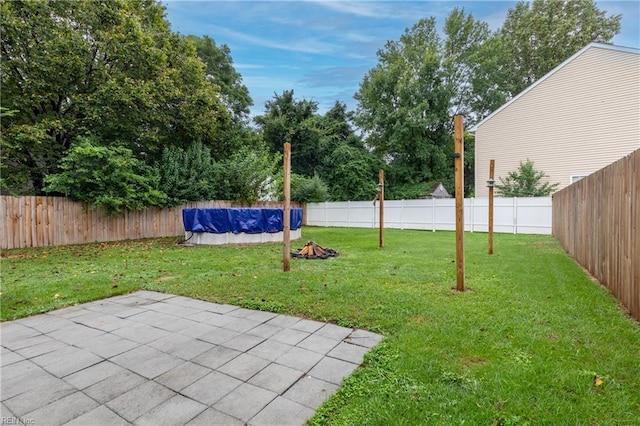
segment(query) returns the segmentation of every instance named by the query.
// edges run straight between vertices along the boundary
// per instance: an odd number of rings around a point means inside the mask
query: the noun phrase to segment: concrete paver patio
[[[363,330],[355,330],[331,324],[148,291],[137,292],[88,303],[1,324],[0,333],[1,396],[0,413],[3,424],[46,425],[270,425],[302,425],[313,415],[316,408],[337,390],[342,380],[359,366],[365,353],[381,341],[383,336]]]

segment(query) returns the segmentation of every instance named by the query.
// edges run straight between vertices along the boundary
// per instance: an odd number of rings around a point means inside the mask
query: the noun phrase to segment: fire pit
[[[291,253],[291,256],[295,258],[314,259],[325,259],[329,257],[335,257],[339,255],[339,253],[333,249],[329,248],[324,248],[312,241],[307,242],[303,248]]]

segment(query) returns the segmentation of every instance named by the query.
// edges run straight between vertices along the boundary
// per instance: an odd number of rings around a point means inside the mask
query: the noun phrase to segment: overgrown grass
[[[300,248],[307,239],[340,251],[339,258],[324,260],[292,260],[292,271],[281,272],[282,245],[180,247],[171,239],[164,239],[10,251],[2,252],[2,320],[7,320],[142,288],[312,318],[383,333],[386,338],[311,420],[312,424],[370,424],[575,425],[638,425],[640,420],[640,325],[627,316],[605,289],[590,280],[551,237],[496,234],[495,255],[486,255],[486,234],[466,234],[466,293],[455,292],[455,237],[454,233],[386,230],[384,249],[378,249],[377,229],[304,228],[303,240],[292,245]]]

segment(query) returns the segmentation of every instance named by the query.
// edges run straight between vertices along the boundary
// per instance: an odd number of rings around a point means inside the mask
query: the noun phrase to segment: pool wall
[[[211,209],[195,208],[193,209],[183,209],[183,221],[185,228],[185,240],[192,244],[202,245],[245,244],[275,242],[283,241],[283,208],[215,208]],[[291,240],[301,238],[301,232],[303,209],[293,207],[290,211],[290,236]]]

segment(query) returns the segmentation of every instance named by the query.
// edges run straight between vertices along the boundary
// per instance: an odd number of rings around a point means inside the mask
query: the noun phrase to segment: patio
[[[355,330],[327,323],[148,291],[139,292],[105,299],[1,324],[2,352],[2,418],[27,424],[111,425],[115,424],[158,425],[262,425],[273,424],[302,425],[315,413],[315,409],[337,390],[342,380],[359,366],[365,353],[382,340],[382,336],[363,330]]]

